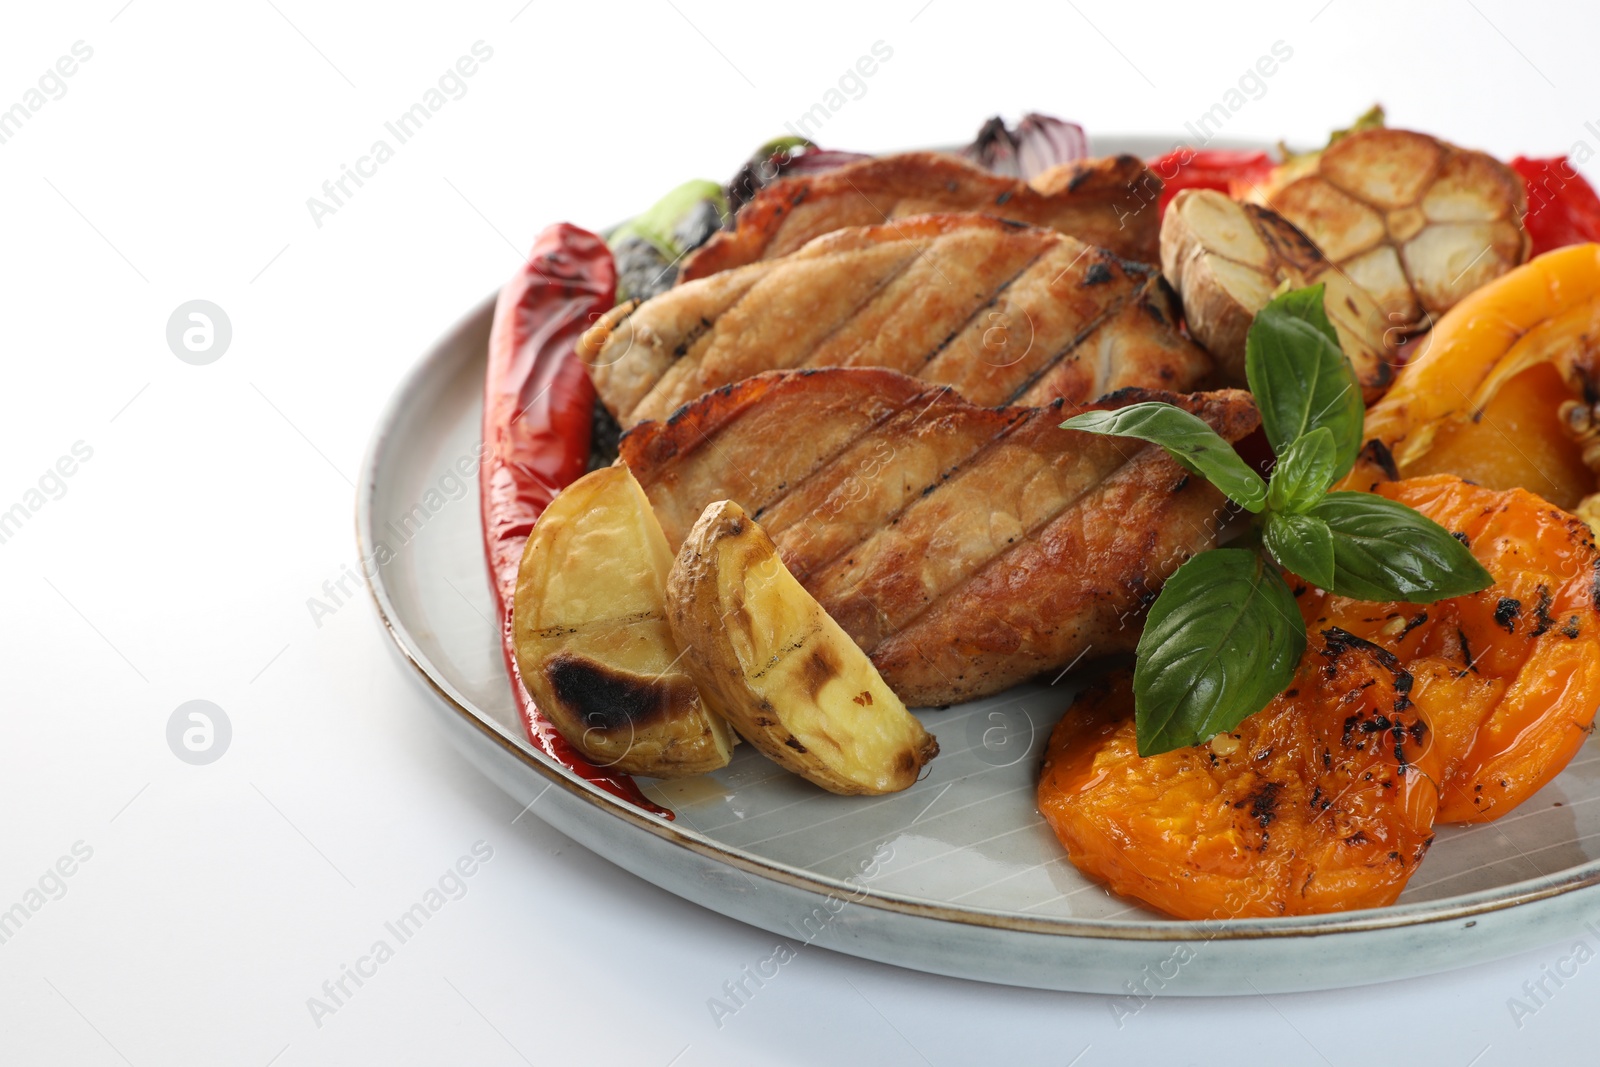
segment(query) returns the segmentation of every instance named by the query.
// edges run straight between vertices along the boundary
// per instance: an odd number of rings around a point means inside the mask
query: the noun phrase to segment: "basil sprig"
[[[1111,411],[1088,412],[1072,418],[1062,426],[1106,435],[1130,437],[1163,446],[1178,463],[1191,472],[1206,478],[1231,499],[1250,511],[1260,513],[1266,505],[1269,484],[1239,457],[1231,445],[1196,415],[1170,404],[1146,401]]]
[[[1197,736],[1195,723],[1226,722],[1219,730],[1238,724],[1237,708],[1260,709],[1279,693],[1293,675],[1308,638],[1293,595],[1277,568],[1255,551],[1221,547],[1189,559],[1168,580],[1139,641],[1134,673],[1137,747],[1144,756],[1198,743],[1211,735]]]
[[[1425,603],[1487,589],[1494,579],[1460,542],[1441,526],[1406,505],[1372,494],[1328,490],[1352,468],[1361,446],[1365,411],[1358,380],[1324,311],[1322,284],[1281,294],[1257,314],[1246,338],[1246,376],[1277,460],[1269,480],[1263,480],[1201,419],[1169,404],[1143,402],[1116,411],[1083,413],[1062,424],[1063,428],[1133,438],[1163,446],[1186,470],[1206,478],[1235,503],[1254,514],[1262,549],[1218,548],[1192,557],[1169,578],[1152,606],[1136,652],[1134,682],[1138,751],[1147,756],[1203,742],[1262,709],[1292,681],[1307,642],[1304,622],[1279,567],[1336,594],[1365,600]]]

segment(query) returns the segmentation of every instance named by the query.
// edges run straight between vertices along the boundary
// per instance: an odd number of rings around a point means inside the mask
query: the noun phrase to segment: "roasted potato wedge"
[[[1217,359],[1225,384],[1244,385],[1245,338],[1254,316],[1283,286],[1302,287],[1320,282],[1325,285],[1325,309],[1369,401],[1380,395],[1392,379],[1392,347],[1399,334],[1389,332],[1384,313],[1374,299],[1328,261],[1314,243],[1279,215],[1258,205],[1239,203],[1214,190],[1190,189],[1178,192],[1163,217],[1160,243],[1162,272],[1180,294],[1190,332]]]
[[[1528,204],[1523,180],[1508,167],[1482,152],[1465,150],[1425,134],[1378,127],[1343,136],[1303,165],[1285,167],[1253,195],[1301,230],[1345,274],[1375,298],[1390,325],[1407,332],[1424,328],[1466,295],[1526,260],[1531,243],[1521,221]]]
[[[683,544],[667,581],[668,620],[693,678],[710,701],[744,737],[775,762],[826,790],[843,795],[889,793],[908,788],[938,751],[937,742],[886,685],[866,655],[787,570],[767,533],[736,504],[725,500],[709,504]]]
[[[534,701],[565,739],[593,763],[627,773],[661,778],[691,776],[726,766],[736,740],[726,722],[708,707],[685,669],[664,613],[665,584],[673,559],[660,525],[639,484],[625,466],[593,470],[561,492],[539,518],[522,559],[513,610],[514,643],[520,673]]]

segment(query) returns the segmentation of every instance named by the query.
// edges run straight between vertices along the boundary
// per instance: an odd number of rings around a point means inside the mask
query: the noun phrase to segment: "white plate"
[[[925,779],[901,794],[873,799],[832,797],[781,771],[744,745],[729,767],[711,776],[671,783],[640,780],[648,796],[677,813],[675,822],[645,814],[559,768],[528,744],[516,714],[501,659],[482,547],[475,478],[452,500],[457,462],[472,462],[480,431],[485,350],[493,309],[490,297],[433,347],[399,389],[382,417],[363,467],[357,506],[358,540],[365,560],[382,540],[394,553],[369,582],[380,614],[404,660],[434,696],[439,719],[467,758],[547,822],[627,870],[691,901],[783,936],[864,957],[943,974],[1039,988],[1118,993],[1130,990],[1199,995],[1320,989],[1413,976],[1504,956],[1575,933],[1600,901],[1600,770],[1600,750],[1589,744],[1555,782],[1497,824],[1444,828],[1397,906],[1327,916],[1204,923],[1176,922],[1104,890],[1075,871],[1034,807],[1039,754],[1073,691],[1073,680],[1020,687],[996,697],[920,715],[942,746]],[[1155,142],[1123,140],[1103,150],[1160,151]],[[418,527],[417,505],[444,500]]]

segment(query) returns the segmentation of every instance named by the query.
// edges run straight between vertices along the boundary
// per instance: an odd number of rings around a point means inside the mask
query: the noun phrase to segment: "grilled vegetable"
[[[1441,780],[1440,822],[1487,821],[1508,813],[1554,778],[1588,738],[1600,698],[1600,613],[1595,598],[1600,562],[1591,533],[1582,523],[1522,489],[1494,491],[1441,475],[1381,485],[1377,493],[1413,506],[1464,537],[1497,580],[1490,590],[1428,606],[1425,611],[1401,604],[1374,605],[1332,597],[1322,610],[1352,633],[1386,645],[1407,664],[1423,657],[1443,658],[1472,685],[1451,697],[1464,703],[1451,721],[1473,722],[1476,728]]]
[[[670,289],[677,277],[680,259],[687,253],[705,243],[719,228],[730,207],[723,188],[710,181],[691,180],[673,189],[643,214],[620,225],[606,237],[616,260],[619,299],[645,299]]]
[[[1523,487],[1594,522],[1597,502],[1592,500],[1600,458],[1592,399],[1600,394],[1600,245],[1586,244],[1549,252],[1470,295],[1439,321],[1388,395],[1368,411],[1365,434],[1385,447],[1399,477],[1451,472],[1492,488]],[[1381,463],[1367,462],[1352,475],[1349,484],[1362,488],[1384,475]]]
[[[1252,199],[1252,193],[1262,188],[1280,186],[1296,178],[1315,172],[1321,156],[1326,149],[1346,137],[1365,130],[1386,128],[1386,114],[1382,106],[1376,104],[1353,121],[1350,127],[1334,130],[1322,147],[1308,151],[1295,151],[1280,141],[1278,147],[1282,163],[1269,168],[1269,173],[1260,175],[1247,186],[1236,185],[1229,192],[1238,199]]]
[[[765,143],[746,162],[725,188],[729,210],[727,221],[762,189],[781,177],[822,173],[843,165],[871,158],[868,154],[847,151],[823,149],[804,137],[782,136]]]
[[[1316,913],[1387,905],[1398,896],[1431,841],[1438,796],[1427,776],[1440,770],[1410,738],[1423,713],[1419,708],[1393,712],[1402,697],[1395,676],[1363,651],[1329,658],[1315,645],[1289,693],[1232,731],[1202,745],[1142,758],[1136,748],[1131,679],[1123,672],[1082,695],[1052,732],[1039,787],[1038,807],[1078,869],[1120,893],[1181,919],[1215,919]],[[1359,732],[1359,723],[1381,720],[1386,732],[1399,724],[1407,773],[1400,775],[1393,745]],[[1343,722],[1354,717],[1358,732],[1346,735]]]
[[[1245,198],[1251,188],[1265,181],[1278,165],[1272,156],[1261,151],[1203,149],[1180,147],[1149,163],[1150,169],[1163,184],[1158,208],[1163,215],[1177,194],[1186,189],[1206,189],[1218,191],[1236,199]]]
[[[1208,743],[1145,758],[1137,756],[1130,681],[1124,674],[1073,704],[1052,736],[1039,787],[1039,808],[1079,868],[1121,892],[1183,919],[1303,914],[1387,905],[1397,898],[1430,843],[1435,821],[1486,820],[1505,814],[1556,775],[1586,739],[1600,695],[1600,624],[1593,588],[1600,557],[1580,524],[1524,491],[1495,492],[1445,476],[1381,485],[1381,495],[1411,505],[1464,537],[1496,580],[1489,590],[1425,606],[1365,602],[1304,590],[1298,605],[1314,637],[1292,685],[1262,712]]]
[[[1166,403],[1146,403],[1074,416],[1062,427],[1157,443],[1177,461],[1253,514],[1265,554],[1241,546],[1202,553],[1178,568],[1151,605],[1137,652],[1134,680],[1139,754],[1152,755],[1195,744],[1233,728],[1289,686],[1307,643],[1306,630],[1278,566],[1294,571],[1325,590],[1347,596],[1428,603],[1487,588],[1494,579],[1446,529],[1407,506],[1361,493],[1328,493],[1330,486],[1359,458],[1364,411],[1355,376],[1323,311],[1324,289],[1316,286],[1278,296],[1255,317],[1247,342],[1247,376],[1267,440],[1278,458],[1266,481],[1225,441],[1195,416]]]
[[[1349,133],[1305,161],[1290,161],[1252,195],[1300,229],[1338,269],[1377,300],[1388,325],[1404,332],[1425,328],[1467,294],[1526,260],[1530,242],[1520,220],[1528,207],[1523,183],[1514,171],[1484,153],[1466,150],[1421,133],[1377,127]]]
[[[511,616],[521,561],[533,523],[559,490],[584,472],[589,456],[594,390],[573,347],[592,316],[613,304],[615,280],[612,259],[600,237],[565,223],[542,231],[527,261],[500,291],[488,345],[483,420],[484,459],[479,471],[483,535],[504,659],[514,698],[531,743],[567,769],[642,809],[671,817],[671,813],[649,802],[630,778],[612,769],[599,769],[580,756],[533,703],[519,676]]]
[[[867,657],[785,568],[770,537],[735,503],[720,500],[709,505],[680,550],[667,583],[668,617],[691,674],[711,701],[758,750],[787,769],[832,792],[842,794],[883,794],[913,785],[922,767],[938,753],[938,745],[883,681]]]
[[[1161,262],[1164,276],[1179,290],[1189,330],[1217,360],[1228,383],[1244,383],[1245,339],[1252,319],[1280,289],[1305,287],[1318,282],[1325,284],[1325,310],[1369,400],[1380,394],[1392,378],[1390,346],[1384,314],[1369,295],[1331,265],[1312,242],[1278,214],[1256,205],[1240,203],[1208,188],[1181,191],[1166,211],[1161,224]]]
[[[1018,176],[1025,180],[1031,180],[1055,167],[1087,158],[1089,154],[1088,140],[1081,126],[1038,113],[1027,113],[1013,131],[998,115],[986,121],[972,143],[961,151],[964,157],[995,173]]]
[[[521,564],[513,616],[517,659],[522,678],[538,705],[568,742],[594,763],[626,773],[665,778],[698,774],[727,765],[734,739],[725,721],[707,708],[689,675],[679,666],[680,654],[665,616],[665,587],[673,556],[643,490],[625,466],[595,470],[565,488],[544,511],[534,529]]]
[[[1567,157],[1531,158],[1518,156],[1509,164],[1523,179],[1526,187],[1529,207],[1523,222],[1532,240],[1531,254],[1537,256],[1556,248],[1576,244],[1600,241],[1600,197]]]

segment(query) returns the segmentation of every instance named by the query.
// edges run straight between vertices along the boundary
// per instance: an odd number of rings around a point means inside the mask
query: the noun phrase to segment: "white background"
[[[595,227],[632,213],[687,176],[726,178],[754,146],[806,111],[878,40],[894,54],[819,135],[833,147],[876,149],[965,140],[988,114],[1048,110],[1100,131],[1167,133],[1200,116],[1278,39],[1294,54],[1224,133],[1310,144],[1380,99],[1393,120],[1499,153],[1564,151],[1600,119],[1593,54],[1600,18],[1593,4],[1312,0],[1207,8],[1076,0],[1018,10],[946,0],[784,6],[680,0],[608,5],[498,0],[444,4],[330,5],[301,0],[100,0],[6,6],[0,31],[0,108],[10,106],[80,39],[94,55],[0,152],[4,386],[0,386],[0,511],[17,502],[79,440],[94,454],[0,551],[5,700],[0,758],[0,909],[15,902],[78,841],[94,854],[0,951],[0,1063],[102,1064],[448,1064],[975,1063],[1529,1063],[1590,1048],[1600,965],[1584,969],[1519,1028],[1507,1002],[1571,949],[1571,942],[1436,978],[1328,994],[1155,1002],[1119,1027],[1108,1000],[940,979],[811,950],[719,1030],[705,1006],[724,981],[772,952],[774,938],[681,901],[614,868],[528,816],[446,748],[362,596],[315,625],[305,602],[354,560],[351,483],[377,411],[415,356],[513,269],[541,226],[562,218]],[[319,1028],[305,1003],[477,840],[494,856],[438,916]],[[319,228],[305,205],[479,39],[494,55],[420,134]],[[168,314],[194,297],[217,302],[232,319],[232,347],[209,367],[180,363],[164,341]],[[235,736],[218,763],[189,767],[168,750],[164,726],[178,704],[199,697],[225,708]]]

